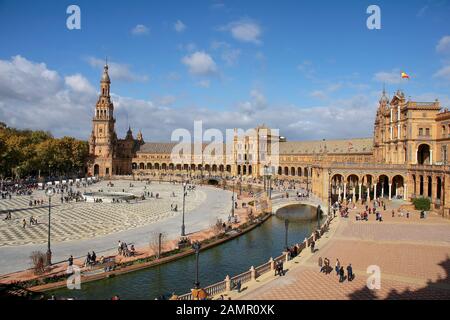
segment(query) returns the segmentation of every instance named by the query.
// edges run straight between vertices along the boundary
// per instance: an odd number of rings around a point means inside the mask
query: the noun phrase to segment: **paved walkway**
[[[54,262],[66,260],[71,253],[75,257],[86,255],[88,251],[95,250],[98,256],[115,252],[118,239],[139,247],[148,246],[151,234],[155,232],[165,232],[168,240],[177,238],[180,234],[182,205],[182,188],[179,184],[175,185],[167,183],[153,183],[147,186],[147,191],[160,193],[162,199],[152,199],[129,204],[91,203],[82,203],[58,204],[52,210],[52,249]],[[22,229],[20,223],[23,218],[29,219],[31,212],[28,206],[29,197],[14,198],[10,201],[18,207],[26,210],[13,212],[13,222],[2,221],[0,225],[0,275],[25,269],[30,267],[30,253],[39,250],[46,252],[46,240],[47,224],[43,223],[39,225]],[[219,218],[226,220],[229,214],[231,206],[231,192],[211,187],[196,187],[197,191],[192,191],[186,199],[186,233],[192,233],[208,228]],[[115,191],[130,191],[138,195],[144,190],[145,182],[133,182],[134,188],[129,189],[129,181],[124,182],[115,181],[115,188],[107,188],[105,181],[90,187],[94,192],[99,189]],[[34,217],[40,222],[44,222],[48,214],[48,207],[32,209]],[[171,211],[169,206],[173,203],[178,204],[178,212]],[[9,205],[2,200],[0,204],[5,210],[5,206]],[[176,197],[171,197],[172,191],[176,193]],[[38,193],[33,197],[39,197]]]
[[[313,254],[307,249],[297,258],[285,264],[288,271],[285,276],[275,278],[273,274],[263,275],[260,279],[245,286],[245,290],[239,295],[234,292],[228,295],[234,299],[260,300],[265,299],[287,299],[291,300],[306,299],[450,299],[450,221],[431,215],[425,220],[419,219],[417,211],[408,219],[397,215],[391,216],[391,207],[383,215],[384,222],[376,222],[374,215],[370,215],[369,222],[355,220],[356,210],[351,213],[348,219],[339,218],[332,222],[330,233],[318,241],[317,246],[319,250]],[[345,269],[350,262],[357,277],[351,282],[345,281],[341,284],[335,271],[327,275],[319,272],[318,261],[320,257],[328,257],[333,267],[338,257]],[[367,268],[372,265],[379,265],[381,273],[381,288],[377,290],[369,290],[366,284],[368,277]]]

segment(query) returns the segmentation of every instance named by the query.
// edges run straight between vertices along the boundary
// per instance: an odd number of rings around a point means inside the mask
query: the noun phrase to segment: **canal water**
[[[204,251],[200,252],[199,264],[200,282],[203,287],[223,280],[227,274],[233,276],[248,270],[252,265],[256,267],[266,262],[272,257],[278,257],[283,250],[285,242],[285,218],[289,219],[288,230],[288,243],[292,244],[303,241],[305,237],[309,236],[317,226],[317,219],[305,219],[306,216],[315,216],[316,209],[310,206],[302,205],[297,205],[281,212],[268,219],[265,223],[249,232],[228,242]],[[60,297],[95,300],[109,299],[115,295],[119,295],[121,299],[132,299],[136,300],[153,299],[161,295],[170,296],[172,292],[183,294],[189,292],[195,281],[195,256],[193,255],[170,263],[146,269],[141,270],[107,279],[81,284],[81,290],[58,289],[48,293]]]

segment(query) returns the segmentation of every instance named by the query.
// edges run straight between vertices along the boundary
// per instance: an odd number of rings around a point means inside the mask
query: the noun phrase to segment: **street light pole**
[[[198,289],[200,288],[199,275],[199,254],[201,247],[201,246],[200,242],[197,241],[192,244],[192,248],[194,249],[196,257],[196,277],[195,288]]]
[[[181,235],[183,238],[185,235],[185,206],[186,188],[186,183],[183,183],[183,200],[182,217]]]
[[[328,178],[328,186],[329,190],[328,195],[328,216],[332,215],[331,214],[331,201],[332,193],[331,176],[332,172],[331,168],[327,170],[329,175]]]
[[[235,184],[233,181],[233,185],[232,198],[232,217],[234,217],[235,204],[234,195],[234,190]]]
[[[288,233],[289,221],[287,218],[285,221],[285,248],[288,249]]]
[[[307,191],[307,196],[309,199],[309,170],[310,172],[309,167],[306,167],[307,171],[307,178],[306,176],[307,181],[306,179],[307,185],[306,187]]]
[[[320,204],[317,208],[317,216],[318,230],[320,230],[320,218],[321,212],[321,208]]]
[[[51,265],[52,254],[51,249],[51,199],[54,194],[53,190],[50,186],[46,191],[49,201],[49,205],[48,224],[48,246],[46,255],[47,257],[47,265]]]

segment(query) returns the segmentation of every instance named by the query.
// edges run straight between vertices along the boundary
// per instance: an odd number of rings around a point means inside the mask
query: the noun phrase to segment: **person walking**
[[[27,224],[25,219],[24,218],[22,222],[23,224],[23,229],[25,229]]]
[[[339,259],[336,259],[335,269],[337,277],[339,275],[340,267],[341,267]]]
[[[340,277],[339,282],[342,282],[340,283],[344,282],[345,278],[345,273],[344,268],[342,265],[339,272]]]
[[[348,281],[352,281],[354,276],[353,273],[351,262],[347,267],[347,271]]]

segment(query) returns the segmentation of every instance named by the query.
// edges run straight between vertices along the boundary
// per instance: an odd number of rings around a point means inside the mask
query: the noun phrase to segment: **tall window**
[[[447,164],[447,146],[445,145],[446,146],[442,146],[442,162],[445,164]]]
[[[423,136],[423,128],[419,128],[419,136]]]
[[[430,136],[430,128],[426,128],[426,136]]]

